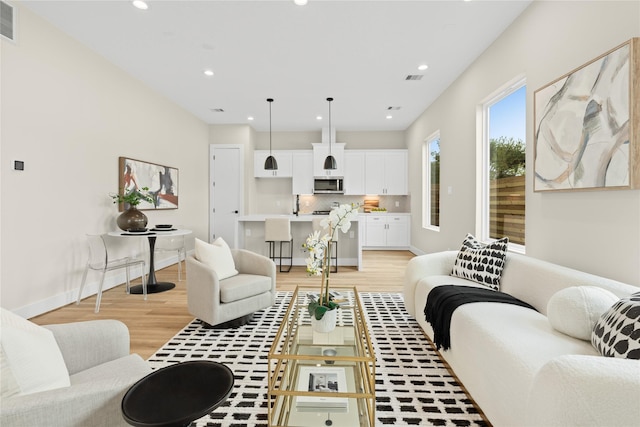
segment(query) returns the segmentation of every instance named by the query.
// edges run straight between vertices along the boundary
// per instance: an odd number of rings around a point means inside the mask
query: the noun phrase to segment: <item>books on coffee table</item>
[[[335,393],[343,393],[347,392],[345,368],[339,367],[322,367],[314,366],[300,366],[297,387],[297,391],[321,392],[326,394],[326,396],[296,396],[296,407],[299,409],[309,408],[310,410],[327,409],[337,410],[348,409],[348,398],[330,396]]]

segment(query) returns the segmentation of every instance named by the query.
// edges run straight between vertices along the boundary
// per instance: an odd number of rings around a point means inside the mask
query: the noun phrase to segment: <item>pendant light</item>
[[[272,136],[271,113],[271,104],[274,100],[272,98],[268,98],[267,101],[269,104],[269,156],[265,159],[264,170],[277,170],[278,168],[277,162],[274,156],[272,156]]]
[[[332,154],[331,149],[331,136],[332,132],[331,123],[331,103],[334,99],[330,97],[326,99],[329,103],[329,154],[326,158],[324,162],[324,170],[333,170],[337,169],[337,164],[335,158]]]

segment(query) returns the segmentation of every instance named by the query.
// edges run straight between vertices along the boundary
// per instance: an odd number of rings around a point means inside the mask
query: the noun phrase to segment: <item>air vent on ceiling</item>
[[[12,41],[15,41],[15,19],[14,8],[10,5],[4,2],[0,1],[0,35]]]
[[[397,106],[389,106],[388,105],[387,110],[392,111],[396,111],[401,109],[403,107]]]
[[[223,113],[224,111],[224,109],[220,108],[211,108],[210,111],[216,113]]]
[[[421,80],[423,76],[424,75],[407,75],[405,79],[406,80]]]

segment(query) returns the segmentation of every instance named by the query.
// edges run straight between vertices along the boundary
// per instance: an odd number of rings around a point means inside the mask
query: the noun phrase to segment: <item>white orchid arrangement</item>
[[[321,287],[320,291],[319,300],[310,302],[308,306],[309,314],[319,320],[323,317],[325,312],[338,308],[338,304],[330,299],[329,288],[329,276],[330,272],[329,263],[331,256],[331,242],[338,231],[345,233],[350,229],[352,220],[358,215],[359,205],[355,204],[343,204],[332,209],[328,217],[322,220],[321,224],[323,228],[328,229],[328,233],[321,236],[319,229],[309,235],[303,247],[309,252],[309,256],[306,260],[307,268],[307,272],[311,275],[322,275]]]

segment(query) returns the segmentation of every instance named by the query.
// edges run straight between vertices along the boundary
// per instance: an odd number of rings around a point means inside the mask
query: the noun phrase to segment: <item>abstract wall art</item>
[[[535,91],[534,98],[534,191],[616,189],[631,189],[640,188],[640,90],[640,38],[634,38]]]
[[[143,200],[137,207],[141,210],[166,209],[178,209],[178,169],[170,167],[128,158],[124,157],[119,157],[119,190],[120,194],[125,194],[134,191],[140,191],[145,187],[149,188],[147,192],[154,201],[151,203]],[[119,210],[123,209],[122,203]]]

